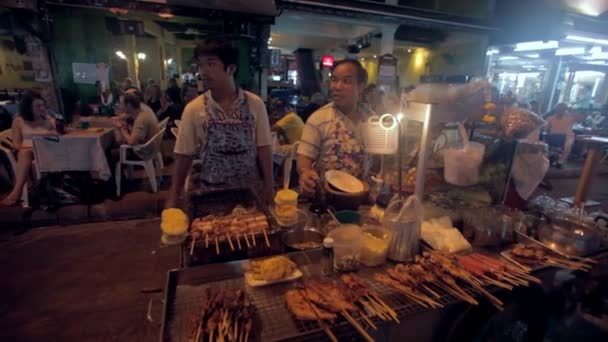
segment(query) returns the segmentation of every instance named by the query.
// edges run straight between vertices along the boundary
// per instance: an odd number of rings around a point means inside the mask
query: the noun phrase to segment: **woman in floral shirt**
[[[331,96],[333,101],[315,112],[308,119],[304,128],[298,149],[298,171],[300,175],[300,186],[305,193],[313,193],[320,175],[322,176],[327,170],[333,169],[346,171],[356,177],[363,178],[369,170],[369,160],[364,151],[362,132],[363,124],[372,113],[362,105],[360,101],[367,82],[367,73],[358,61],[348,59],[336,63],[332,72],[330,83]]]

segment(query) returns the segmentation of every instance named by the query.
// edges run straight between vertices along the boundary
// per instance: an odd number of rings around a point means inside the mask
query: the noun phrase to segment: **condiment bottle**
[[[333,274],[333,267],[334,269],[333,260],[333,246],[334,240],[330,237],[326,237],[323,241],[323,249],[321,263],[321,270],[323,275],[326,276]]]

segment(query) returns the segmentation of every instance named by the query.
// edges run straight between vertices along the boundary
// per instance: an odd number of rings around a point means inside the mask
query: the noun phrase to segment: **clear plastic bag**
[[[501,118],[501,126],[505,137],[509,139],[521,139],[525,138],[537,129],[545,125],[546,123],[543,119],[536,114],[526,109],[517,107],[506,107]]]

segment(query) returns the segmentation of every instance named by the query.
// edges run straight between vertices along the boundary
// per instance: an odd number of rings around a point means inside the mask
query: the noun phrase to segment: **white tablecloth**
[[[37,137],[33,139],[33,143],[35,158],[37,166],[41,172],[85,171],[91,171],[93,177],[104,180],[108,180],[111,176],[111,171],[104,150],[110,147],[114,139],[113,129],[109,128],[90,128],[86,130],[75,130],[64,135],[56,137]]]

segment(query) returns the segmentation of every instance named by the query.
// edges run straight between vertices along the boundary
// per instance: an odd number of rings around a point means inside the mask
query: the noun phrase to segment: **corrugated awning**
[[[267,16],[275,16],[277,11],[274,0],[249,0],[245,1],[239,0],[207,0],[203,1],[201,0],[145,0],[141,2],[149,2],[153,3],[187,7],[213,9],[235,12],[257,14]]]

